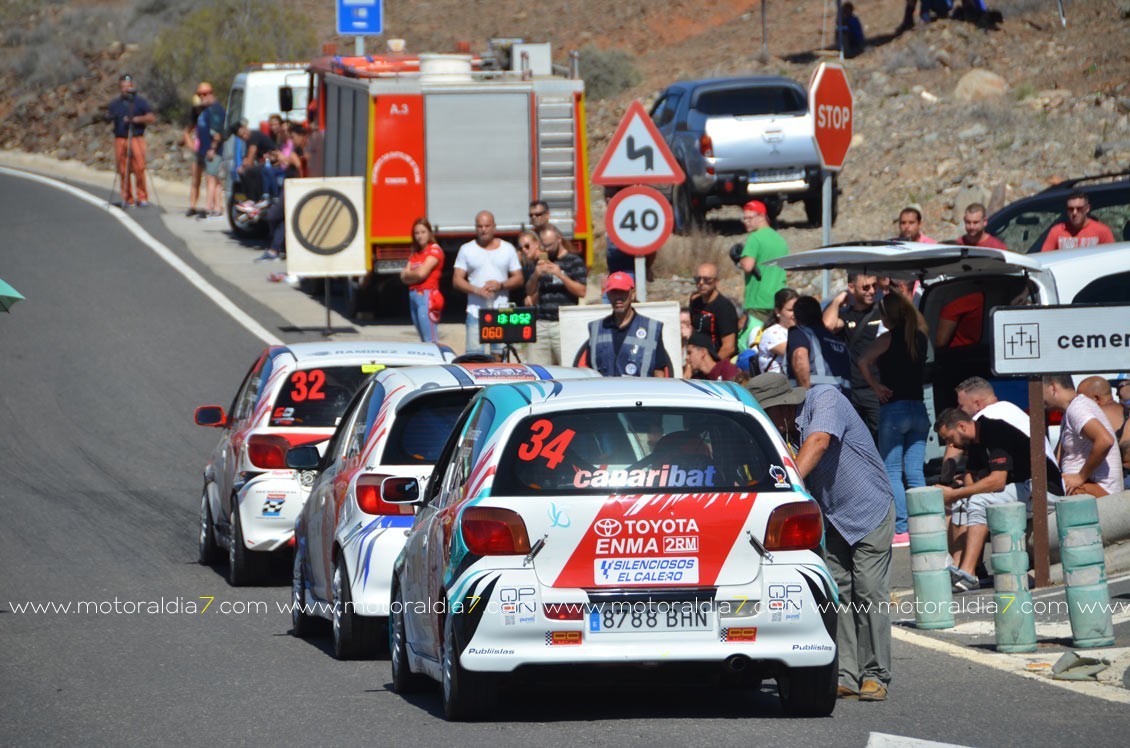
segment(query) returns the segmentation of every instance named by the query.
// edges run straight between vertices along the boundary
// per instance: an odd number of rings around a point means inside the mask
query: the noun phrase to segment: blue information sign
[[[383,0],[336,0],[337,6],[337,35],[379,35],[383,33]]]

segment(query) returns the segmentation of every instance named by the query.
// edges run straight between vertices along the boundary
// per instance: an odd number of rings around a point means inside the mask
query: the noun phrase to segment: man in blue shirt
[[[124,74],[119,79],[120,95],[108,105],[108,112],[113,125],[115,144],[115,155],[118,171],[123,208],[133,206],[144,207],[149,206],[146,177],[146,146],[144,135],[146,126],[155,122],[156,118],[148,102],[136,94],[132,75]],[[136,203],[134,197],[134,183],[136,183]]]
[[[789,444],[800,443],[796,458],[797,469],[826,518],[823,556],[839,588],[841,609],[837,624],[837,644],[839,652],[839,697],[866,701],[885,701],[891,676],[889,596],[891,545],[894,527],[893,494],[871,434],[848,399],[833,386],[818,384],[807,390],[791,387],[783,374],[772,373],[755,376],[746,385]]]

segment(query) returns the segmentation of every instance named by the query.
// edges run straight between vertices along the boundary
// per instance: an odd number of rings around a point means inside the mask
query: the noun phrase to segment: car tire
[[[203,565],[211,566],[221,559],[221,551],[215,540],[215,532],[208,495],[207,486],[202,492],[200,511],[200,522],[198,544],[198,562]]]
[[[380,620],[373,617],[357,615],[353,609],[351,591],[347,571],[343,562],[339,561],[334,565],[333,580],[333,647],[335,657],[340,660],[369,659],[375,657],[387,633],[382,634],[382,628]]]
[[[822,225],[823,217],[822,184],[806,193],[803,202],[807,220],[812,227],[818,227]],[[833,182],[831,222],[834,224],[838,214],[838,190],[834,180]]]
[[[241,212],[237,211],[235,206],[247,199],[246,195],[233,191],[228,197],[226,208],[228,222],[233,234],[239,239],[245,240],[266,238],[268,231],[268,227],[264,216],[252,221],[244,220]]]
[[[838,669],[838,652],[831,662],[826,666],[789,668],[785,673],[777,677],[778,693],[783,709],[787,715],[797,717],[819,717],[830,716],[836,705],[839,668]]]
[[[445,618],[442,652],[442,697],[445,718],[449,721],[475,721],[486,718],[494,711],[497,701],[497,681],[493,675],[472,672],[464,669],[459,662],[459,647],[454,634],[452,615]]]
[[[292,634],[302,639],[310,633],[315,619],[305,612],[306,600],[306,585],[304,565],[305,564],[304,553],[296,549],[294,556],[294,560],[292,576]]]
[[[681,235],[687,235],[694,229],[702,227],[705,222],[705,211],[694,206],[690,191],[684,184],[672,187],[672,205],[674,217],[674,233]]]
[[[260,554],[247,549],[244,540],[238,506],[233,506],[230,520],[231,534],[228,558],[229,562],[228,576],[229,584],[234,587],[248,586],[257,583],[261,575],[263,559]]]
[[[390,665],[392,680],[392,690],[400,695],[419,691],[425,685],[423,676],[411,672],[409,663],[404,612],[403,594],[399,584],[394,582],[393,603],[390,611],[389,632]]]

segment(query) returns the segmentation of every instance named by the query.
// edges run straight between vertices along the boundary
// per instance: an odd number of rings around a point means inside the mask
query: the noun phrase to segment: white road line
[[[240,309],[236,305],[167,247],[147,232],[135,221],[118,208],[110,205],[107,201],[76,187],[54,179],[0,165],[0,174],[30,180],[66,192],[79,199],[104,211],[117,220],[131,233],[238,323],[267,345],[279,345],[284,342]]]
[[[967,748],[956,744],[944,743],[896,735],[871,732],[865,748]]]
[[[1117,703],[1130,704],[1130,691],[1089,681],[1067,681],[1055,680],[1043,674],[1026,671],[1028,661],[1023,658],[1007,654],[971,650],[967,648],[898,627],[892,627],[892,637],[910,644],[1013,674],[1056,687]]]

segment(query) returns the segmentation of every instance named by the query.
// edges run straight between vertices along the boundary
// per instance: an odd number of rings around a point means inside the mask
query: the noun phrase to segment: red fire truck
[[[589,179],[586,158],[584,85],[578,74],[575,53],[566,70],[552,64],[549,44],[527,44],[517,40],[494,40],[488,52],[480,55],[389,54],[361,57],[324,57],[311,62],[309,176],[364,176],[366,185],[364,228],[369,246],[371,267],[379,282],[389,275],[394,282],[378,284],[382,309],[388,296],[397,296],[397,277],[411,249],[411,224],[419,215],[429,218],[446,253],[444,294],[451,293],[449,277],[457,248],[474,237],[474,217],[481,209],[493,212],[500,236],[511,240],[528,225],[528,203],[538,198],[550,205],[551,219],[587,261],[591,261],[592,241]],[[447,308],[457,308],[461,301],[451,294]]]

